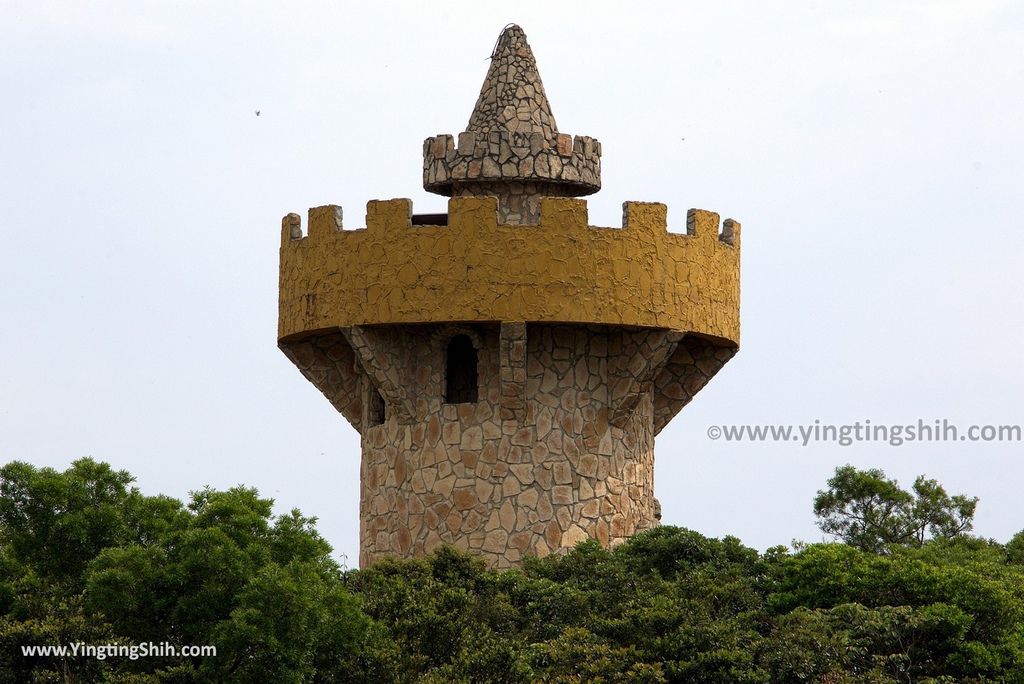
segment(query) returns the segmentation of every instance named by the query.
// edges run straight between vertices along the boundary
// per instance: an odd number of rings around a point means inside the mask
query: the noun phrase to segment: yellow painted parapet
[[[540,225],[497,225],[495,197],[459,197],[449,200],[448,226],[412,225],[412,205],[406,198],[367,203],[366,229],[342,230],[341,208],[331,205],[309,209],[308,235],[303,236],[298,214],[283,217],[280,259],[279,339],[332,328],[360,325],[468,321],[512,321],[605,324],[663,328],[712,336],[738,345],[740,224],[727,218],[719,232],[719,214],[692,208],[687,215],[687,234],[668,233],[664,203],[625,202],[622,228],[589,227],[586,200],[543,197]]]

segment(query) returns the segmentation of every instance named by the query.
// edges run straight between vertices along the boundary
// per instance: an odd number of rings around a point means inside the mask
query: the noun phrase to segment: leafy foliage
[[[866,551],[883,552],[891,545],[910,545],[920,547],[927,538],[948,539],[962,535],[971,530],[977,499],[961,495],[949,496],[937,481],[918,476],[910,493],[902,489],[878,469],[862,471],[848,465],[836,469],[834,476],[828,482],[828,490],[818,492],[813,507],[822,531],[835,536],[846,543]]]
[[[271,501],[246,488],[197,491],[186,504],[164,497],[145,497],[131,487],[131,476],[85,459],[62,473],[17,463],[0,468],[0,682],[101,682],[638,682],[757,683],[1024,682],[1024,534],[1005,545],[966,536],[963,529],[897,544],[813,544],[793,553],[777,547],[761,555],[733,538],[711,539],[689,530],[663,525],[609,550],[589,540],[565,555],[528,559],[521,570],[489,572],[480,559],[446,546],[416,560],[384,560],[367,569],[342,571],[310,519],[296,511],[274,518]],[[21,657],[23,644],[132,643],[216,644],[216,657],[119,659]],[[868,486],[903,503],[905,514],[922,494],[944,505],[943,494],[930,484],[902,498],[881,474],[870,475]]]
[[[130,681],[133,676],[151,675],[162,681],[302,682],[331,669],[322,657],[354,661],[363,641],[373,636],[369,621],[360,611],[357,598],[345,589],[329,546],[314,530],[314,521],[296,512],[272,520],[272,502],[245,488],[194,493],[188,506],[167,497],[145,497],[131,486],[131,475],[84,458],[62,473],[15,462],[0,468],[0,624],[0,681]],[[21,645],[130,644],[216,645],[216,658],[156,657],[143,659],[23,658]]]

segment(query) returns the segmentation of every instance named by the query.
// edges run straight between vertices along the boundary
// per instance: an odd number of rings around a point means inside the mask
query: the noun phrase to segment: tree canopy
[[[869,543],[809,544],[794,552],[780,546],[761,554],[731,537],[716,540],[673,525],[651,529],[610,550],[588,540],[564,555],[528,559],[521,570],[487,571],[480,559],[446,546],[416,560],[384,560],[360,571],[340,568],[311,520],[297,511],[274,517],[271,501],[244,487],[196,491],[187,502],[139,494],[128,474],[84,458],[63,472],[13,462],[0,469],[0,682],[700,682],[705,683],[1024,682],[1024,543],[1021,534],[1006,545],[969,536],[960,524]],[[140,658],[24,657],[21,645],[134,643],[215,644],[217,656]],[[868,483],[913,512],[918,488],[908,504],[876,470]],[[849,493],[842,478],[829,487]]]
[[[920,476],[915,481],[911,492],[901,489],[896,481],[887,478],[881,470],[874,469],[863,471],[847,465],[837,468],[825,491],[819,491],[814,501],[814,512],[819,517],[819,528],[848,544],[867,551],[882,552],[892,545],[922,546],[927,538],[950,539],[965,534],[971,530],[978,499],[962,495],[950,496],[937,481]]]

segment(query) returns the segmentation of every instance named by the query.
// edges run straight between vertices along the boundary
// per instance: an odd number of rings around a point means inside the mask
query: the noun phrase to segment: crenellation
[[[366,227],[368,233],[385,233],[400,236],[403,230],[412,227],[412,201],[407,198],[397,198],[389,200],[371,200],[366,203]]]
[[[295,213],[288,213],[282,219],[282,247],[292,241],[304,239],[301,224],[301,216]]]
[[[587,201],[583,199],[567,198],[552,202],[549,198],[541,199],[540,217],[540,226],[547,226],[559,225],[564,227],[566,231],[573,233],[585,231],[589,226],[589,213]]]
[[[692,208],[687,211],[687,235],[697,237],[698,239],[726,241],[721,239],[722,231],[720,229],[722,225],[719,214],[715,212]],[[732,222],[734,227],[736,222]]]
[[[450,196],[459,192],[458,181],[470,179],[512,181],[533,180],[564,181],[564,186],[557,196],[573,196],[590,194],[600,189],[600,143],[592,137],[562,135],[555,141],[546,140],[538,133],[523,134],[504,131],[491,131],[485,135],[474,131],[466,131],[458,134],[456,146],[452,135],[444,135],[425,139],[424,146],[423,182],[426,190]]]
[[[622,229],[640,230],[640,227],[656,234],[668,233],[667,215],[667,207],[664,203],[651,202],[625,201],[623,205]]]
[[[343,231],[343,223],[342,208],[337,205],[324,205],[322,206],[310,208],[308,212],[307,230],[310,237],[314,239],[318,239],[327,234]]]
[[[730,248],[739,248],[740,222],[728,218],[721,221],[719,214],[705,210],[691,208],[687,211],[686,228],[684,233],[669,232],[674,239],[697,239],[711,241],[715,238],[719,243]]]
[[[495,197],[450,199],[446,225],[425,230],[411,225],[411,203],[406,199],[370,202],[367,206],[368,229],[337,232],[307,240],[290,241],[283,244],[281,278],[282,311],[280,333],[283,338],[307,329],[336,326],[345,323],[422,322],[444,314],[454,320],[566,320],[667,327],[695,331],[726,339],[738,339],[737,321],[739,252],[733,244],[666,232],[663,206],[639,203],[627,210],[626,229],[607,229],[587,226],[585,200],[543,197],[540,223],[532,226],[498,224]],[[378,283],[392,280],[402,289],[387,293]],[[302,306],[294,309],[283,304],[293,301]]]
[[[547,231],[572,232],[584,229],[617,232],[634,227],[651,234],[667,234],[676,238],[717,237],[719,241],[733,247],[738,245],[741,223],[732,219],[719,220],[718,213],[691,208],[687,213],[686,233],[668,233],[667,205],[657,202],[627,201],[623,203],[623,217],[621,226],[601,226],[588,224],[588,204],[585,199],[542,196],[538,198],[538,219],[537,223],[500,222],[496,196],[486,193],[479,196],[451,197],[448,202],[449,213],[413,215],[413,202],[407,198],[368,201],[366,207],[366,228],[343,228],[343,208],[335,204],[313,207],[308,210],[308,235],[303,235],[300,215],[291,212],[282,218],[283,245],[310,237],[317,239],[331,236],[335,239],[344,239],[350,235],[354,241],[366,230],[387,232],[401,239],[403,229],[429,227],[462,231],[478,226],[480,216],[490,216],[492,205],[495,218],[493,226],[514,229],[540,228]],[[440,222],[430,224],[413,219],[417,217],[428,217]]]
[[[721,241],[731,246],[738,248],[739,246],[741,223],[730,218],[723,220],[722,231],[720,237]]]

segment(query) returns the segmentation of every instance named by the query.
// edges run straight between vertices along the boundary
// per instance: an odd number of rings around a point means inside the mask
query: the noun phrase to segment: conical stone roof
[[[480,94],[466,130],[483,133],[494,131],[503,131],[526,134],[541,133],[545,140],[553,141],[557,133],[557,126],[539,74],[534,56],[523,31],[519,26],[513,24],[503,30],[491,55],[491,64],[482,86]]]

